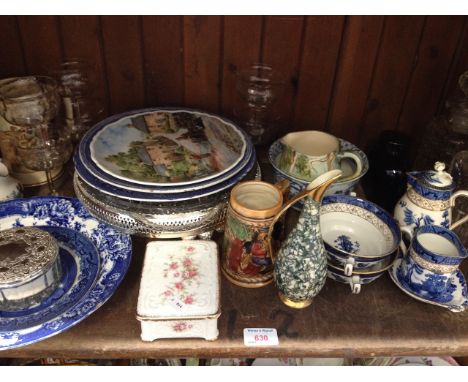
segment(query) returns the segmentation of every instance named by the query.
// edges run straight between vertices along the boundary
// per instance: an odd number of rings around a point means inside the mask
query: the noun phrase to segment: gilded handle
[[[321,175],[312,182],[302,191],[286,202],[282,208],[274,217],[269,228],[267,239],[269,248],[269,251],[273,264],[275,260],[275,256],[272,247],[271,243],[272,239],[272,234],[274,226],[283,214],[286,211],[294,204],[300,200],[308,196],[313,197],[315,201],[320,201],[326,189],[336,180],[340,178],[342,174],[342,170],[333,170]]]
[[[275,257],[274,252],[272,246],[272,236],[273,230],[275,225],[284,213],[293,205],[300,200],[304,198],[314,191],[305,189],[288,201],[285,204],[282,208],[274,217],[270,225],[267,237],[268,246],[270,255],[273,263],[275,262]]]

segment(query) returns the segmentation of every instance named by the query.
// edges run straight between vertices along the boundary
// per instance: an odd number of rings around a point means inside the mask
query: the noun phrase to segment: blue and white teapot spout
[[[468,197],[468,191],[461,190],[454,193],[455,185],[451,175],[445,171],[445,164],[441,162],[435,162],[434,170],[426,171],[407,172],[407,179],[408,185],[407,190],[395,207],[394,216],[401,227],[406,227],[413,230],[425,225],[437,225],[452,229],[468,221],[468,216],[466,216],[456,222],[452,222],[451,215],[451,208],[455,205],[455,201],[458,197],[463,196]]]

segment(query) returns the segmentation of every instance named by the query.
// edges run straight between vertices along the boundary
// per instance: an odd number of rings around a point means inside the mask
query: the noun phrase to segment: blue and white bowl
[[[367,172],[369,168],[369,163],[366,154],[356,146],[349,142],[340,138],[340,146],[341,150],[352,151],[361,158],[362,166],[362,170],[359,176],[349,179],[347,177],[353,174],[355,170],[355,165],[352,160],[344,159],[342,162],[342,168],[344,180],[339,180],[333,183],[327,190],[325,195],[340,194],[346,195],[352,192],[361,179]],[[274,181],[279,182],[286,179],[290,182],[290,197],[292,197],[307,187],[310,182],[296,178],[286,173],[279,168],[277,164],[277,159],[282,151],[282,145],[280,140],[276,140],[270,147],[268,153],[268,159],[273,168]],[[297,210],[302,210],[303,203],[301,200],[292,207]]]
[[[344,273],[344,270],[328,265],[327,272],[328,277],[333,280],[342,283],[350,285],[351,290],[353,294],[359,294],[361,290],[361,286],[369,284],[377,279],[383,275],[387,271],[388,267],[380,271],[368,274],[362,273],[361,274],[355,273],[349,276]]]
[[[360,257],[346,256],[328,251],[327,252],[327,258],[329,263],[343,268],[346,273],[350,276],[353,272],[366,271],[370,271],[374,269],[380,270],[388,266],[390,261],[395,258],[395,253],[377,259]]]
[[[323,240],[328,257],[335,262],[344,266],[345,274],[349,276],[356,270],[366,270],[385,265],[391,257],[397,254],[401,238],[400,228],[394,218],[380,207],[373,203],[359,198],[343,195],[329,195],[323,199],[320,212],[320,222]]]

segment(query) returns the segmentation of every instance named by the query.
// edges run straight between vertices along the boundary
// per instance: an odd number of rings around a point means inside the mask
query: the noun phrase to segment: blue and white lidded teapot
[[[394,210],[394,216],[401,227],[406,227],[413,230],[425,225],[437,225],[442,226],[448,229],[453,229],[468,221],[468,215],[454,223],[451,220],[451,209],[455,204],[456,199],[461,196],[468,197],[468,191],[461,190],[454,193],[455,185],[451,175],[445,171],[445,164],[441,162],[435,162],[434,170],[426,171],[417,171],[407,173],[407,178],[408,186],[406,192],[397,203]]]

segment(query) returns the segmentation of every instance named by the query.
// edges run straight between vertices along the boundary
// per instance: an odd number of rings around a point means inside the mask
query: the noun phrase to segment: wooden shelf
[[[197,357],[201,358],[240,357],[256,358],[262,357],[364,357],[402,355],[444,355],[459,356],[468,355],[468,311],[456,313],[412,299],[395,286],[387,274],[371,284],[364,287],[359,295],[351,294],[349,286],[327,280],[326,284],[311,306],[302,310],[289,309],[278,300],[274,284],[258,289],[245,289],[233,285],[223,278],[222,285],[222,313],[219,319],[219,339],[211,342],[197,339],[159,340],[149,343],[140,340],[140,324],[135,317],[141,271],[146,239],[133,238],[133,260],[129,271],[122,284],[108,302],[88,318],[74,327],[49,339],[21,348],[0,352],[1,357],[113,358],[176,358]],[[243,343],[243,329],[251,327],[277,328],[279,337],[279,345],[270,347],[246,347]],[[292,226],[298,214],[292,211],[288,216],[288,226]],[[468,265],[466,261],[462,268],[467,275]]]

